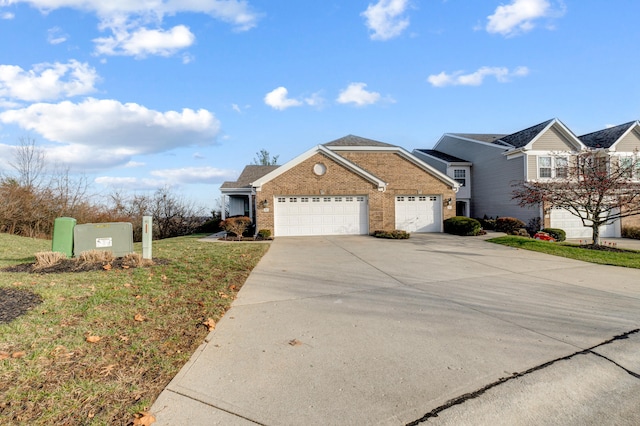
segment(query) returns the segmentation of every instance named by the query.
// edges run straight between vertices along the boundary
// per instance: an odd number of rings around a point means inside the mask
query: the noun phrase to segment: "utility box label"
[[[105,248],[112,247],[113,245],[113,243],[112,238],[97,238],[96,241],[96,248]]]

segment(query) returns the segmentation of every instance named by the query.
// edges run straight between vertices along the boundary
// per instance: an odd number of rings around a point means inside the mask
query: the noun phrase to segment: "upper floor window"
[[[564,178],[568,177],[568,157],[564,156],[537,156],[538,164],[538,178]]]
[[[633,156],[620,156],[619,159],[619,166],[621,170],[621,176],[634,179],[640,179],[640,159]]]
[[[454,180],[455,180],[459,183],[461,187],[465,187],[466,185],[466,170],[464,169],[454,169]]]

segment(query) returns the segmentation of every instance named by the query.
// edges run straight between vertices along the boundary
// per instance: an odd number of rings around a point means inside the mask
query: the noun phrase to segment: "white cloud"
[[[35,65],[32,70],[26,71],[19,66],[7,65],[0,65],[0,98],[5,98],[24,101],[32,101],[53,100],[61,98],[87,94],[96,91],[94,85],[99,79],[96,70],[87,64],[72,60],[67,63],[41,64]]]
[[[367,84],[359,82],[349,84],[347,88],[341,91],[336,101],[339,103],[344,104],[352,103],[358,106],[363,106],[373,104],[381,100],[381,95],[377,92],[372,92],[365,90]]]
[[[0,13],[0,19],[7,20],[11,20],[15,18],[15,14],[10,12],[4,12]]]
[[[281,86],[266,94],[264,98],[264,102],[269,106],[275,109],[279,110],[283,110],[291,107],[295,107],[303,105],[303,102],[295,99],[288,98],[288,90],[284,87]]]
[[[185,168],[165,169],[151,171],[151,175],[162,179],[171,184],[214,183],[220,183],[235,177],[235,172],[228,170],[211,167],[183,167]]]
[[[372,32],[370,38],[374,40],[387,40],[399,36],[409,25],[409,19],[403,16],[409,4],[409,0],[380,0],[375,4],[370,4],[365,11],[360,14],[366,18],[366,25]]]
[[[134,177],[123,177],[101,176],[94,179],[95,183],[119,190],[141,191],[150,190],[155,190],[168,184],[166,181],[159,179],[154,179]]]
[[[129,168],[133,168],[142,167],[146,165],[146,163],[142,162],[133,161],[129,161],[122,167]]]
[[[548,0],[513,0],[511,4],[498,6],[493,15],[489,15],[486,30],[490,33],[498,33],[506,36],[510,36],[526,32],[532,30],[535,26],[534,21],[541,18],[561,16],[564,12],[564,5],[561,3],[556,11]]]
[[[143,58],[149,55],[170,56],[180,50],[190,46],[195,42],[195,37],[191,31],[186,26],[178,25],[167,31],[164,31],[160,29],[152,30],[145,28],[138,28],[133,32],[129,32],[124,29],[120,29],[114,30],[114,36],[94,39],[97,54],[114,55],[134,56],[138,58]],[[190,61],[188,56],[186,64]]]
[[[24,3],[40,10],[44,13],[61,8],[70,8],[97,14],[100,21],[99,29],[111,31],[113,36],[95,39],[97,52],[106,55],[125,55],[129,54],[140,57],[153,54],[167,56],[193,43],[193,35],[184,25],[178,25],[169,30],[160,28],[165,16],[174,16],[180,13],[199,13],[208,15],[218,20],[229,23],[239,31],[246,31],[256,26],[259,15],[253,11],[246,0],[147,0],[143,1],[121,0],[1,0],[0,7]],[[156,29],[147,29],[148,24],[153,24]]]
[[[460,71],[449,74],[444,71],[438,74],[430,75],[427,80],[431,84],[436,87],[453,86],[477,86],[481,85],[486,77],[491,76],[495,77],[498,82],[503,83],[510,81],[514,77],[522,77],[528,75],[529,71],[527,67],[518,67],[512,71],[505,67],[483,67],[472,73],[466,74]]]
[[[48,156],[57,161],[74,164],[91,164],[87,167],[101,167],[126,164],[134,155],[163,152],[179,147],[198,145],[213,145],[221,124],[212,113],[206,110],[183,109],[182,112],[173,111],[159,112],[134,103],[123,104],[114,100],[100,100],[89,98],[80,103],[66,101],[55,104],[47,103],[36,103],[25,108],[11,110],[0,113],[0,123],[14,124],[25,130],[36,133],[46,139],[61,144],[49,150]]]
[[[49,44],[55,45],[63,43],[67,41],[68,35],[63,32],[61,28],[57,27],[52,27],[47,32],[47,40]]]

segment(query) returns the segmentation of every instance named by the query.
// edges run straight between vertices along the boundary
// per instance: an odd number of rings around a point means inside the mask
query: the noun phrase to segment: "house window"
[[[619,165],[621,172],[622,177],[633,179],[640,179],[640,159],[632,156],[623,156],[619,158]]]
[[[548,156],[538,157],[538,178],[552,178],[552,157]]]
[[[459,183],[461,187],[465,187],[466,185],[466,170],[464,169],[454,169],[454,179]]]
[[[568,157],[564,156],[538,156],[538,178],[568,178]]]

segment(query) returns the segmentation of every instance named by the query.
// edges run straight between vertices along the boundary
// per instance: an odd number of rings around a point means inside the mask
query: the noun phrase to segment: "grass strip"
[[[578,245],[564,242],[560,243],[554,243],[516,236],[504,236],[486,240],[494,243],[521,249],[539,252],[551,255],[564,257],[592,263],[625,267],[634,268],[640,268],[640,252],[631,250],[617,251],[595,250],[583,248]]]
[[[153,242],[153,256],[170,262],[143,268],[117,269],[90,272],[35,274],[0,272],[0,288],[27,290],[40,296],[43,302],[12,321],[0,324],[0,380],[0,425],[48,425],[52,424],[85,425],[131,425],[134,414],[147,410],[230,306],[251,271],[270,246],[266,244],[199,242],[199,235],[157,241]],[[0,267],[34,261],[34,252],[50,250],[52,242],[0,234]]]

